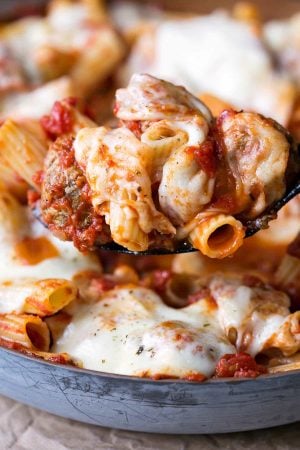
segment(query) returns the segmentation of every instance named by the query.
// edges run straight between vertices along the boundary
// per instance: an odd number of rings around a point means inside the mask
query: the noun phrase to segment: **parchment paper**
[[[266,430],[223,435],[183,436],[154,435],[116,430],[87,425],[70,420],[60,418],[34,409],[0,396],[0,450],[65,450],[69,449],[84,450],[184,450],[211,450],[216,449],[227,450],[300,450],[300,423]]]

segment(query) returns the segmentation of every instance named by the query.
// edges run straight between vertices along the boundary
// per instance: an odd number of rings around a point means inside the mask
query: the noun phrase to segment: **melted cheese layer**
[[[234,353],[235,349],[227,340],[210,310],[208,302],[203,301],[182,309],[178,310],[166,306],[154,292],[148,289],[135,287],[117,289],[107,292],[98,303],[91,305],[83,305],[79,306],[71,324],[67,326],[63,335],[56,344],[53,351],[58,352],[66,352],[82,361],[85,368],[126,375],[151,376],[167,375],[184,378],[194,374],[210,377],[214,372],[216,364],[220,357],[226,353]]]
[[[84,270],[100,270],[100,265],[97,258],[84,255],[74,248],[72,242],[64,242],[56,238],[49,232],[38,222],[34,220],[30,223],[29,219],[26,225],[26,216],[27,212],[24,207],[24,226],[19,235],[14,234],[11,238],[6,230],[0,229],[0,250],[1,254],[0,263],[0,279],[5,280],[10,280],[18,278],[34,278],[38,279],[53,278],[59,278],[70,279],[78,272]],[[18,258],[14,252],[14,245],[25,236],[34,238],[44,236],[50,241],[57,251],[58,256],[45,259],[37,264],[31,265],[26,265]]]
[[[272,58],[263,41],[254,34],[251,26],[233,19],[224,13],[214,13],[210,15],[183,20],[167,21],[158,26],[155,39],[154,61],[147,71],[156,76],[176,83],[185,85],[189,91],[195,94],[206,92],[214,95],[230,103],[237,109],[246,109],[256,111],[268,117],[272,117],[282,124],[286,124],[290,114],[294,96],[294,90],[291,82],[283,75],[273,67]]]
[[[67,352],[74,358],[80,360],[85,368],[113,373],[136,376],[189,378],[195,376],[211,377],[218,361],[225,354],[244,351],[254,356],[258,353],[274,347],[282,350],[284,354],[292,354],[300,348],[300,337],[297,333],[299,318],[288,313],[289,300],[285,294],[267,287],[248,287],[237,277],[214,276],[206,283],[209,290],[207,297],[181,309],[169,308],[152,290],[132,285],[125,285],[107,292],[95,304],[77,304],[72,320],[54,346],[53,352]],[[236,338],[233,338],[232,330],[235,330]]]

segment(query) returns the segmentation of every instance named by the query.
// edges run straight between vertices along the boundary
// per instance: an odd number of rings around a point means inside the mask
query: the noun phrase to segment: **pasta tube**
[[[25,348],[33,350],[48,351],[50,344],[50,333],[46,323],[44,323],[40,317],[25,314],[17,315],[10,314],[8,315],[0,316],[0,337],[1,339],[15,343]]]
[[[53,47],[50,45],[44,45],[35,50],[33,55],[33,59],[37,67],[39,73],[43,81],[48,81],[62,76],[68,73],[77,60],[78,56],[77,52],[73,50],[67,50]]]
[[[40,132],[32,126],[28,127],[22,124],[18,124],[8,118],[0,128],[0,154],[5,156],[5,158],[14,171],[36,189],[40,191],[40,186],[34,182],[33,177],[37,172],[43,168],[43,163],[47,148],[47,141],[42,139]]]
[[[258,7],[250,2],[238,1],[234,6],[232,14],[234,18],[249,25],[253,27],[253,29],[257,32],[261,31],[262,27],[261,15]]]
[[[268,370],[269,373],[273,373],[288,372],[294,370],[299,370],[300,368],[300,361],[296,361],[298,362],[294,362],[286,364],[281,364],[273,367],[269,367]]]
[[[139,225],[138,215],[134,209],[129,206],[121,205],[115,202],[110,202],[110,229],[113,240],[120,245],[132,251],[143,251],[147,250],[149,242],[147,234],[143,231]]]
[[[285,287],[297,280],[299,280],[300,274],[300,259],[288,254],[284,256],[284,257],[277,270],[275,274],[275,281],[277,286]]]
[[[198,97],[210,110],[213,116],[213,117],[217,117],[225,110],[233,110],[234,108],[232,105],[219,98],[209,93],[205,92],[202,92]]]
[[[212,258],[216,258],[221,259],[232,254],[242,245],[245,232],[242,223],[230,215],[218,214],[219,215],[212,216],[199,222],[199,224],[189,233],[189,239],[193,246],[201,251],[203,254]]]
[[[18,313],[23,313],[36,314],[42,317],[54,314],[75,299],[77,294],[77,289],[71,282],[63,279],[48,279],[40,280],[23,279],[14,281],[5,281],[0,284],[0,313],[5,314],[17,312]]]
[[[267,350],[269,348],[277,348],[281,351],[284,356],[289,356],[294,354],[300,350],[300,311],[296,311],[295,313],[289,315],[282,324],[276,333],[274,333],[264,346],[263,351]]]
[[[92,92],[98,84],[106,79],[120,61],[124,54],[124,47],[122,41],[113,29],[100,27],[93,35],[93,45],[90,45],[83,49],[82,53],[73,67],[70,73],[75,86],[81,94],[81,95],[86,96]],[[101,57],[101,62],[99,65],[99,57]]]
[[[0,152],[0,180],[7,189],[14,195],[19,199],[23,200],[26,198],[26,194],[28,189],[28,184],[20,177],[16,173],[12,168],[3,155]]]
[[[15,197],[8,192],[4,187],[5,186],[0,186],[0,237],[3,244],[9,244],[13,245],[22,235],[24,231],[27,231],[26,227],[24,224],[24,210]]]
[[[185,144],[188,139],[187,133],[182,130],[173,128],[169,122],[163,120],[158,122],[154,122],[141,136],[141,141],[145,144],[152,150],[150,160],[149,167],[151,174],[151,179],[153,182],[158,181],[161,179],[162,170],[165,163],[173,150]]]
[[[60,312],[52,316],[45,318],[45,322],[50,330],[53,341],[54,342],[55,342],[60,338],[64,331],[67,325],[71,322],[72,318],[73,317],[64,311],[60,311]]]
[[[283,372],[293,370],[299,369],[300,367],[300,353],[296,353],[296,354],[287,357],[285,356],[278,356],[278,355],[270,359],[268,363],[268,372],[273,373]]]

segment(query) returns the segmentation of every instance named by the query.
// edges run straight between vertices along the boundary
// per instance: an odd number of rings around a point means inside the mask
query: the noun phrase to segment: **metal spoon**
[[[293,198],[300,193],[300,181],[296,181],[298,183],[287,191],[283,198],[274,203],[270,208],[258,217],[252,220],[249,220],[244,223],[246,229],[245,238],[252,236],[262,229],[268,228],[268,222],[276,218],[278,211]],[[185,253],[198,251],[187,241],[180,241],[176,247],[172,250],[168,249],[156,248],[148,249],[147,251],[137,252],[131,251],[113,242],[97,246],[98,249],[115,252],[136,255],[161,255]]]
[[[252,220],[249,220],[243,223],[246,228],[245,238],[251,237],[259,231],[268,228],[269,221],[275,219],[279,210],[292,199],[300,193],[300,180],[298,180],[295,185],[288,190],[283,197],[272,205],[258,217]],[[163,255],[185,253],[199,251],[193,247],[189,241],[185,240],[182,241],[178,241],[177,245],[173,249],[161,248],[151,248],[145,251],[137,252],[132,251],[114,242],[110,242],[106,244],[96,245],[96,249],[120,253],[136,255]],[[33,210],[34,215],[47,229],[47,227],[42,218],[40,209],[37,205]]]

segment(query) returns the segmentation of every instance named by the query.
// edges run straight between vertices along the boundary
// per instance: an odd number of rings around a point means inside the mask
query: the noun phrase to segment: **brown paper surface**
[[[0,396],[0,450],[67,450],[71,449],[78,450],[185,450],[211,450],[215,449],[228,450],[300,450],[300,423],[285,426],[271,429],[231,434],[192,436],[174,436],[121,431],[84,424],[54,416]]]

